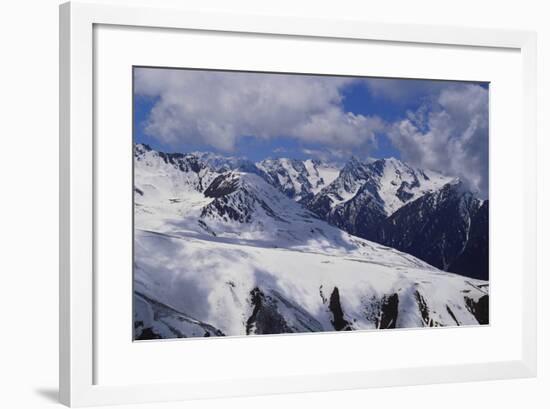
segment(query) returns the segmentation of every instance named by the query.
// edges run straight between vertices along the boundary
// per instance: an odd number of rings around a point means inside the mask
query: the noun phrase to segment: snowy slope
[[[195,211],[208,202],[202,192],[218,174],[211,169],[194,154],[169,154],[158,152],[143,144],[139,144],[135,146],[134,165],[134,210],[136,219],[143,225],[152,228],[163,229],[162,223],[166,220],[188,220],[190,216],[189,212]]]
[[[486,322],[487,283],[432,269],[423,269],[408,263],[395,264],[390,260],[385,261],[384,248],[372,248],[371,261],[359,257],[253,246],[228,242],[205,236],[198,237],[174,236],[137,229],[136,234],[136,257],[135,290],[153,300],[160,300],[175,312],[160,322],[169,319],[177,323],[180,316],[186,317],[178,326],[172,324],[179,332],[172,331],[162,323],[151,323],[150,312],[142,319],[143,310],[155,308],[151,302],[136,312],[136,321],[149,322],[149,327],[138,328],[137,337],[147,328],[156,336],[169,337],[204,335],[199,328],[209,325],[226,335],[314,331],[329,331],[349,329],[403,328],[448,325],[475,325]],[[184,329],[190,325],[188,319],[196,323],[191,331]]]
[[[324,187],[329,184],[338,176],[339,170],[337,167],[314,160],[309,159],[305,161],[283,158],[277,159],[267,159],[256,164],[259,168],[264,171],[267,176],[266,180],[278,188],[288,196],[298,201],[301,201],[310,198]]]
[[[338,177],[340,170],[336,165],[332,164],[325,163],[317,160],[308,159],[308,160],[303,161],[305,167],[308,173],[310,182],[313,187],[311,191],[314,194],[318,193],[322,188],[328,185]]]
[[[376,160],[368,166],[374,171],[371,180],[373,184],[377,189],[379,195],[382,200],[386,214],[390,215],[406,204],[419,198],[427,193],[434,192],[454,179],[429,170],[412,167],[394,158]]]
[[[435,172],[412,167],[394,158],[374,160],[367,163],[352,158],[344,167],[336,179],[317,194],[310,203],[311,208],[318,209],[322,213],[326,214],[338,206],[342,206],[351,200],[355,200],[355,207],[358,201],[374,201],[384,216],[390,215],[407,203],[413,201],[427,193],[437,190],[453,179]]]
[[[195,155],[166,155],[137,145],[135,165],[135,276],[134,319],[136,339],[168,338],[194,336],[235,335],[311,331],[346,330],[447,325],[476,325],[488,321],[488,282],[470,279],[441,271],[410,255],[351,235],[323,221],[254,172],[215,167]]]

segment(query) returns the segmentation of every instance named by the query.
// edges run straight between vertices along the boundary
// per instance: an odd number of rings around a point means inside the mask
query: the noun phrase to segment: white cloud
[[[474,190],[486,197],[488,193],[488,91],[479,85],[467,84],[455,84],[442,90],[434,101],[428,105],[424,105],[415,112],[409,112],[407,118],[396,122],[390,128],[388,135],[395,146],[401,153],[404,160],[425,168],[439,170],[449,175],[460,177]]]
[[[246,136],[266,139],[283,136],[297,139],[305,143],[320,143],[345,149],[363,147],[374,141],[375,133],[383,128],[383,122],[377,118],[345,112],[342,107],[342,88],[357,80],[338,77],[332,77],[204,71],[153,69],[136,69],[135,82],[136,94],[158,98],[147,121],[145,129],[148,134],[169,145],[180,146],[187,142],[199,141],[225,151],[232,151],[239,138]]]

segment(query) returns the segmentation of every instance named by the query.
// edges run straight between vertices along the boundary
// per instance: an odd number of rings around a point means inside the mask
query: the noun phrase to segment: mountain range
[[[464,183],[457,178],[447,177],[433,171],[414,168],[394,158],[376,160],[366,164],[353,158],[343,168],[336,179],[307,202],[306,206],[324,220],[354,235],[386,245],[411,254],[441,269],[488,281],[488,200],[482,200],[466,188]]]
[[[258,163],[209,153],[163,153],[137,143],[134,158],[134,214],[135,218],[134,301],[134,338],[145,339],[199,336],[243,335],[294,332],[488,324],[488,201],[479,199],[460,180],[410,166],[394,158],[363,161],[353,158],[341,168],[315,160],[269,159]]]

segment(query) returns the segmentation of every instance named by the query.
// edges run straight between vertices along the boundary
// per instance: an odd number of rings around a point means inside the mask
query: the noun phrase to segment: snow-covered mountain
[[[412,167],[394,158],[376,160],[366,163],[352,158],[343,168],[336,179],[318,193],[312,201],[311,206],[315,207],[319,203],[319,209],[329,211],[356,198],[369,198],[376,202],[381,212],[386,216],[390,215],[407,203],[416,199],[427,193],[437,190],[453,179],[435,172]]]
[[[241,239],[245,238],[276,246],[299,245],[321,235],[325,237],[330,236],[331,243],[338,244],[343,232],[321,221],[312,213],[299,204],[285,196],[282,192],[257,175],[243,172],[229,171],[216,177],[204,192],[204,196],[213,200],[202,208],[200,220],[202,226],[217,237],[232,237]]]
[[[275,185],[266,170],[249,172],[241,167],[220,167],[196,154],[166,154],[155,151],[144,145],[137,145],[135,151],[135,183],[134,335],[136,339],[368,329],[453,325],[475,325],[488,323],[488,283],[442,271],[411,255],[352,235],[322,220]]]
[[[338,176],[339,170],[335,165],[323,163],[321,161],[309,159],[305,161],[283,158],[277,159],[267,159],[258,163],[257,166],[265,172],[270,183],[276,186],[288,196],[298,201],[309,200],[324,187],[332,182]]]
[[[414,168],[394,158],[377,160],[367,163],[352,158],[344,167],[337,178],[330,184],[313,197],[308,203],[308,207],[322,218],[339,227],[351,233],[370,239],[376,239],[376,233],[379,223],[407,203],[411,202],[428,193],[437,190],[453,179],[434,172]]]
[[[393,247],[411,254],[441,269],[488,280],[488,205],[467,190],[459,179],[444,176],[436,172],[414,168],[394,158],[377,160],[366,163],[352,158],[332,183],[324,188],[307,203],[308,208],[330,223],[352,234]]]

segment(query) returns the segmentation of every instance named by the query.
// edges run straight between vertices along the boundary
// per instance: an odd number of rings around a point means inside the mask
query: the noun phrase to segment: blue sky
[[[173,152],[211,151],[225,155],[240,156],[256,161],[269,157],[316,158],[331,161],[343,162],[353,155],[359,158],[392,156],[418,166],[428,168],[469,180],[481,190],[488,189],[488,102],[489,84],[473,82],[303,75],[135,67],[134,72],[134,137],[136,143],[146,143],[158,150]]]

